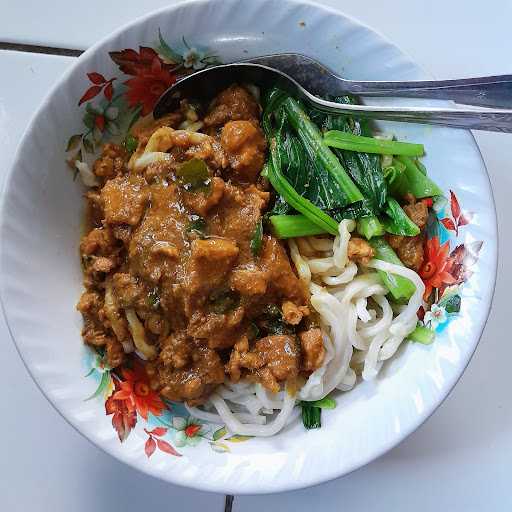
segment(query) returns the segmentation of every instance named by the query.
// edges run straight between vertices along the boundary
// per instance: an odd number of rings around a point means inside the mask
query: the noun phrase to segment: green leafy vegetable
[[[303,215],[274,215],[269,218],[274,236],[281,239],[316,235],[319,234],[326,233],[326,230],[320,227]]]
[[[378,272],[384,284],[388,289],[395,300],[399,301],[404,300],[408,300],[413,294],[416,288],[412,282],[406,278],[379,270]],[[401,261],[388,243],[381,237],[370,239],[370,244],[375,252],[375,258],[386,262],[398,265],[403,265]]]
[[[295,99],[288,97],[283,102],[283,108],[287,115],[287,120],[297,133],[299,139],[305,148],[310,159],[316,164],[319,169],[324,169],[330,173],[337,181],[345,197],[345,204],[352,203],[363,200],[363,196],[334,154],[325,143],[319,129],[311,120]]]
[[[191,191],[207,188],[209,185],[209,172],[206,163],[202,160],[197,158],[193,158],[179,165],[176,171],[176,176],[185,189]]]
[[[418,144],[373,138],[335,130],[329,130],[324,135],[324,140],[328,146],[350,151],[357,152],[372,153],[384,155],[402,155],[414,157],[422,156],[424,153],[424,148],[422,144]]]
[[[334,152],[359,188],[364,196],[364,202],[352,205],[352,211],[345,212],[345,216],[355,218],[376,215],[384,208],[387,197],[387,189],[382,170],[380,156],[375,154],[361,153],[333,148]],[[358,136],[371,136],[371,131],[367,123],[353,119],[349,117],[340,115],[327,115],[317,112],[314,117],[326,131],[335,130]],[[354,100],[347,96],[334,98],[334,101],[344,104],[355,104]]]
[[[300,402],[302,419],[305,429],[316,429],[321,427],[321,408],[313,405],[311,402]]]
[[[388,197],[387,206],[385,210],[387,217],[383,220],[383,224],[387,232],[397,235],[406,236],[417,236],[420,232],[419,227],[412,221],[394,198]]]
[[[401,179],[399,183],[395,187],[395,198],[397,193],[399,198],[403,197],[408,193],[412,193],[415,198],[421,198],[437,196],[443,194],[441,189],[427,176],[422,172],[411,158],[406,156],[399,156],[395,159],[405,165],[404,176],[407,179]]]
[[[418,325],[414,330],[414,331],[407,336],[407,339],[411,341],[421,343],[426,345],[430,344],[434,341],[435,337],[435,332],[432,330],[426,327]]]
[[[373,216],[368,217],[363,217],[357,220],[357,232],[364,237],[369,240],[374,237],[384,235],[385,231],[383,226],[377,217]]]
[[[250,242],[250,248],[253,256],[258,256],[260,252],[262,247],[263,233],[263,228],[261,218],[255,228],[253,236]]]
[[[338,230],[338,223],[332,218],[308,200],[300,196],[281,173],[280,168],[275,164],[279,165],[279,160],[274,157],[275,150],[272,146],[276,144],[271,141],[270,145],[271,147],[271,160],[266,163],[262,174],[268,178],[274,188],[283,198],[286,202],[296,210],[304,214],[309,219],[323,229],[331,234],[336,235]]]

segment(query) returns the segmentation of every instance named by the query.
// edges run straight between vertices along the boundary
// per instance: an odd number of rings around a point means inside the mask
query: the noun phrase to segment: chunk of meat
[[[364,239],[355,237],[351,237],[348,244],[348,257],[349,259],[358,263],[367,264],[374,255],[374,251],[370,244]]]
[[[298,306],[290,301],[284,301],[282,305],[282,315],[285,322],[291,325],[298,325],[301,321],[303,317],[309,315],[309,308],[306,306]]]
[[[244,88],[238,85],[234,84],[223,91],[213,100],[208,115],[204,118],[204,122],[207,127],[224,125],[226,122],[236,120],[245,120],[258,119],[259,115],[259,107],[253,96]]]
[[[103,205],[105,216],[105,221],[109,224],[114,224],[119,223],[134,226],[138,224],[144,212],[148,196],[145,186],[145,180],[139,176],[130,175],[115,178],[108,181],[101,191],[101,198]]]
[[[106,359],[108,364],[111,368],[115,368],[119,366],[124,362],[126,355],[122,345],[116,338],[112,337],[107,340],[106,346]]]
[[[210,312],[204,315],[201,311],[194,312],[187,328],[187,333],[195,339],[206,340],[209,348],[216,349],[223,349],[232,347],[240,336],[240,325],[244,316],[244,310],[241,306],[234,309],[223,313]]]
[[[212,291],[222,286],[238,255],[239,250],[235,241],[216,238],[201,240],[193,240],[191,247],[191,255],[186,270],[185,282],[184,286],[186,290],[187,296],[185,300],[186,308],[190,313],[198,307],[204,305],[208,297]]]
[[[245,188],[226,182],[222,199],[216,207],[212,209],[209,216],[208,223],[212,235],[236,241],[240,251],[238,264],[255,261],[251,250],[250,245],[256,227],[262,215],[262,211],[268,203],[269,193],[260,190],[253,185]]]
[[[321,367],[325,356],[325,351],[322,333],[320,328],[312,328],[299,334],[299,339],[301,344],[302,358],[302,369],[308,372],[312,372]]]
[[[266,388],[273,392],[278,392],[280,388],[279,382],[296,379],[299,371],[300,349],[294,336],[286,335],[275,335],[262,338],[256,342],[253,350],[248,351],[248,344],[243,337],[236,345],[226,366],[226,370],[235,382],[240,378],[242,368],[248,369]]]
[[[181,202],[177,185],[173,184],[164,185],[160,184],[155,184],[148,187],[149,203],[142,221],[134,231],[129,244],[130,271],[156,284],[158,284],[164,275],[175,282],[180,269],[180,260],[172,256],[177,253],[185,256],[188,242],[186,231],[189,222],[189,217]]]
[[[203,346],[194,347],[189,361],[184,367],[176,368],[171,364],[161,364],[158,368],[159,386],[161,394],[167,399],[177,401],[185,401],[192,406],[204,403],[215,387],[224,382],[224,369],[220,357],[215,351]]]
[[[254,351],[255,355],[260,358],[262,363],[255,373],[261,380],[263,385],[271,391],[275,392],[279,390],[279,386],[276,386],[272,381],[269,374],[278,382],[292,380],[298,377],[300,356],[300,349],[294,336],[284,335],[267,336],[261,339],[256,342]]]
[[[215,206],[221,201],[225,185],[224,181],[218,177],[213,177],[211,181],[210,191],[205,192],[201,190],[193,192],[185,191],[182,194],[183,203],[195,213],[204,217]]]
[[[422,234],[412,237],[408,237],[396,235],[391,235],[387,234],[387,239],[392,248],[396,251],[399,258],[405,266],[419,272],[419,270],[423,264],[424,256],[424,238]]]
[[[305,287],[292,270],[288,256],[279,241],[271,237],[265,236],[261,256],[261,264],[269,273],[269,286],[276,295],[280,297],[285,297],[296,304],[306,304],[308,295]]]
[[[159,361],[165,366],[169,366],[175,369],[181,369],[183,368],[192,361],[192,354],[195,348],[191,339],[187,338],[186,334],[182,332],[178,332],[163,340],[161,344],[161,351],[159,355]]]
[[[240,295],[245,296],[264,295],[267,289],[268,273],[260,269],[255,265],[250,265],[237,268],[231,273],[230,280],[230,288],[240,293]]]
[[[251,183],[256,181],[262,169],[265,159],[266,142],[261,129],[252,122],[240,120],[241,121],[231,121],[225,124],[221,133],[221,144],[227,156],[230,166],[235,172],[235,176],[239,181]]]
[[[409,204],[405,205],[403,209],[409,218],[422,230],[425,228],[427,222],[428,216],[428,208],[424,201],[417,201],[412,194],[409,194],[405,197]]]
[[[147,300],[148,292],[143,283],[130,273],[117,272],[113,275],[112,280],[113,292],[121,308],[133,308],[140,309],[147,305]]]
[[[107,228],[94,228],[82,238],[80,245],[81,254],[86,255],[93,255],[103,256],[112,254],[116,249],[115,239],[111,230]]]
[[[93,171],[96,176],[104,178],[112,178],[121,174],[124,172],[124,168],[126,153],[123,147],[111,143],[104,145],[101,156],[96,160],[93,166]]]

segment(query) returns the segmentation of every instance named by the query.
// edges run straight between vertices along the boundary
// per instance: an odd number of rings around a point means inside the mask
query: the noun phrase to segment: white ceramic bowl
[[[471,275],[459,290],[461,313],[439,317],[438,338],[432,346],[407,344],[374,384],[360,383],[354,390],[339,397],[337,409],[324,414],[322,429],[306,432],[299,423],[271,439],[213,439],[213,430],[203,427],[204,438],[196,436],[193,428],[185,432],[187,417],[179,407],[160,415],[159,406],[144,420],[144,403],[138,410],[136,426],[121,444],[111,422],[122,419],[122,402],[114,415],[105,415],[105,400],[112,390],[112,379],[83,346],[80,335],[81,319],[74,307],[82,289],[78,250],[82,212],[82,188],[65,164],[65,143],[72,134],[84,134],[83,116],[87,105],[77,106],[85,90],[97,84],[98,95],[85,103],[98,106],[110,94],[100,77],[86,73],[99,72],[108,80],[116,76],[114,96],[126,78],[109,56],[109,52],[142,46],[157,48],[159,28],[165,41],[191,65],[200,59],[194,49],[211,51],[225,62],[255,55],[294,50],[316,58],[346,77],[365,79],[427,79],[420,68],[382,36],[342,14],[316,5],[285,0],[206,0],[178,4],[141,18],[100,42],[83,54],[51,91],[27,128],[5,186],[0,231],[1,295],[8,326],[26,366],[47,398],[78,431],[113,456],[151,475],[179,484],[206,490],[233,494],[275,492],[313,485],[346,474],[383,454],[417,428],[439,405],[461,375],[475,349],[489,312],[495,279],[497,248],[495,210],[485,166],[470,132],[403,124],[381,124],[401,138],[424,143],[428,152],[425,162],[430,173],[445,191],[454,190],[463,208],[472,211],[471,223],[448,241],[452,250],[457,244],[466,243],[465,263],[471,266]],[[87,122],[111,131],[122,125],[121,110],[109,109],[103,121],[93,119],[100,114],[91,109]],[[160,91],[143,85],[133,93],[148,102]],[[452,217],[449,206],[439,217]],[[84,401],[99,387],[98,397]],[[122,55],[133,59],[133,52]],[[175,456],[170,445],[182,456]],[[443,231],[443,243],[449,232]],[[130,386],[136,376],[126,381]]]

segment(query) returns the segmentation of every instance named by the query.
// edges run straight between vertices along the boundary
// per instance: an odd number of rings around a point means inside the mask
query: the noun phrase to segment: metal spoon
[[[460,128],[491,131],[512,132],[512,109],[471,109],[435,107],[428,108],[396,106],[398,107],[340,104],[319,98],[308,91],[292,78],[281,71],[257,63],[242,62],[206,68],[188,76],[173,85],[162,95],[154,109],[153,114],[156,119],[178,107],[178,98],[210,98],[224,88],[233,83],[251,83],[261,87],[278,86],[293,95],[309,103],[320,111],[336,114],[346,114],[362,118],[440,125]]]
[[[281,71],[297,81],[300,85],[316,96],[335,96],[349,94],[364,96],[395,97],[424,98],[447,100],[452,100],[462,104],[500,108],[512,108],[512,75],[503,75],[446,80],[396,81],[359,81],[343,79],[318,61],[304,55],[295,53],[282,53],[251,58],[243,62],[251,62],[261,64]]]

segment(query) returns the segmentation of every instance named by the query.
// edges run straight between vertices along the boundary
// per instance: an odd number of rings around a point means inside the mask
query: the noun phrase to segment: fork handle
[[[512,108],[512,75],[497,75],[493,76],[460,79],[444,80],[404,81],[362,81],[342,80],[343,88],[346,92],[363,96],[424,98],[446,100],[452,100],[458,103],[470,105],[500,108]]]
[[[394,107],[363,105],[341,104],[321,99],[302,89],[303,98],[318,109],[327,113],[346,114],[361,118],[429,124],[459,128],[512,133],[512,109],[476,109],[448,108]]]

